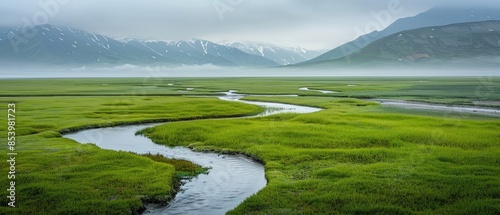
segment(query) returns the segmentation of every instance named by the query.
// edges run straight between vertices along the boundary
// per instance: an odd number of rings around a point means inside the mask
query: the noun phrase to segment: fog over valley
[[[369,68],[345,68],[323,69],[280,68],[233,68],[221,67],[210,65],[174,67],[157,66],[153,67],[130,65],[120,65],[122,66],[91,68],[84,67],[76,68],[52,68],[34,67],[30,68],[26,67],[20,68],[16,67],[4,68],[0,68],[0,78],[58,78],[73,77],[77,78],[82,77],[130,77],[147,78],[170,77],[300,77],[317,76],[321,77],[360,76],[405,76],[409,77],[442,76],[478,76],[489,77],[498,75],[498,69],[494,67],[488,68],[487,67],[481,68],[472,67],[468,68],[446,67],[436,68],[429,67],[415,68],[410,67],[398,68],[391,67]]]

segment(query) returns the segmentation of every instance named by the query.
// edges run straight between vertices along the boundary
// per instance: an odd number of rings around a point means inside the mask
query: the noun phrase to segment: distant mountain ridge
[[[67,27],[63,28],[50,25],[40,25],[28,30],[36,33],[29,35],[25,34],[21,28],[12,28],[4,27],[0,28],[0,62],[8,63],[81,66],[96,65],[121,65],[125,64],[144,65],[199,65],[210,64],[218,66],[237,66],[260,67],[279,66],[275,62],[264,57],[248,54],[238,49],[221,45],[203,40],[198,40],[171,42],[155,41],[128,40],[124,42],[105,36]]]
[[[439,8],[430,10],[414,17],[400,19],[381,32],[374,32],[365,36],[370,37],[370,43],[353,52],[352,45],[360,42],[353,41],[308,61],[307,60],[323,52],[296,48],[283,47],[271,44],[250,42],[229,42],[218,44],[206,40],[196,39],[185,41],[164,41],[129,39],[117,39],[72,28],[47,25],[36,26],[28,30],[17,27],[0,26],[0,64],[5,65],[9,64],[26,65],[24,64],[75,66],[111,66],[128,64],[137,65],[165,65],[169,66],[190,65],[211,65],[229,67],[278,67],[282,65],[294,65],[298,67],[367,64],[387,63],[391,64],[405,63],[410,64],[424,62],[448,62],[456,60],[475,63],[481,62],[491,65],[499,65],[500,32],[499,21],[492,20],[476,22],[456,23],[411,29],[397,32],[381,37],[398,29],[424,25],[431,23],[448,23],[454,20],[467,20],[500,19],[500,9],[455,9],[451,10]],[[338,54],[343,57],[330,58]],[[346,48],[353,53],[345,52]],[[401,41],[408,42],[405,46]]]
[[[359,51],[345,57],[328,61],[310,62],[301,66],[313,67],[326,66],[326,67],[339,66],[387,65],[416,64],[445,65],[443,64],[452,63],[458,65],[463,64],[482,65],[500,65],[500,21],[482,21],[484,22],[463,23],[441,26],[428,27],[399,32],[378,40],[363,48]]]
[[[250,54],[265,57],[281,65],[287,65],[299,63],[312,59],[324,53],[327,50],[310,50],[298,47],[289,47],[277,46],[277,45],[259,42],[224,42],[219,44],[227,46],[236,48]]]
[[[155,61],[150,53],[142,49],[128,47],[123,44],[111,38],[74,29],[68,28],[61,28],[50,25],[40,25],[29,29],[34,34],[24,34],[22,28],[4,28],[0,35],[0,61],[16,63],[26,63],[39,64],[60,65],[64,64],[73,65],[82,64],[86,65],[91,64],[104,64],[108,63],[119,64],[123,64],[128,63],[133,64],[145,62],[154,63]],[[165,63],[174,63],[172,60]],[[18,43],[12,41],[24,41]]]
[[[238,49],[214,43],[209,41],[198,39],[194,39],[187,41],[159,41],[149,40],[143,41],[134,39],[126,42],[126,44],[135,47],[148,49],[161,56],[180,62],[186,62],[183,64],[192,64],[196,65],[211,64],[221,66],[249,66],[247,67],[256,66],[277,66],[277,64],[267,58],[246,53]]]
[[[447,25],[459,23],[465,23],[494,20],[500,20],[500,8],[434,8],[419,14],[413,17],[409,17],[396,20],[395,22],[383,30],[369,33],[325,53],[305,63],[312,63],[316,62],[327,61],[344,57],[356,52],[379,39],[403,31],[426,27]]]

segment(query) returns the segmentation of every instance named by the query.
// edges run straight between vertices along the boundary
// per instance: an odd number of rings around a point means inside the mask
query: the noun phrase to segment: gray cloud
[[[21,25],[23,18],[31,21],[44,10],[40,3],[60,2],[65,3],[51,9],[56,12],[47,19],[50,24],[70,26],[115,37],[130,37],[146,39],[173,40],[195,38],[201,38],[215,41],[230,40],[243,40],[268,42],[291,46],[301,46],[311,48],[331,48],[356,37],[353,28],[360,27],[373,20],[372,12],[387,10],[389,2],[396,2],[400,3],[401,13],[392,14],[392,22],[398,18],[415,15],[437,5],[462,6],[480,5],[500,7],[497,0],[470,1],[460,0],[456,1],[434,0],[380,0],[376,1],[356,0],[347,1],[335,0],[317,0],[313,1],[299,0],[208,0],[204,1],[194,0],[171,1],[159,0],[137,1],[109,0],[104,1],[96,0],[44,0],[32,1],[4,0],[0,8],[0,25]]]

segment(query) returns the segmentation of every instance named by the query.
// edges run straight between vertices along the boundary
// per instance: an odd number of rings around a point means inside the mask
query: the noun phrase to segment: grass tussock
[[[200,166],[189,161],[180,159],[168,158],[160,154],[154,154],[148,153],[148,154],[141,155],[143,156],[151,159],[154,161],[169,164],[175,167],[177,175],[180,177],[185,177],[194,176],[202,173],[206,173],[208,169]]]

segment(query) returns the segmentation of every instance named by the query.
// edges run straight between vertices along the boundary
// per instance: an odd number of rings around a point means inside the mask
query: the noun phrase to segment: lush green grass
[[[473,104],[474,101],[500,101],[500,79],[496,77],[433,78],[367,78],[325,77],[323,78],[253,78],[203,79],[179,80],[178,84],[193,87],[196,89],[216,89],[215,91],[227,90],[228,89],[238,90],[243,93],[252,94],[295,94],[307,96],[343,97],[366,98],[388,98],[451,104]],[[339,92],[331,94],[324,94],[319,92],[309,91],[299,91],[300,87],[307,87],[312,90],[327,90]]]
[[[191,119],[226,117],[229,116],[242,116],[260,112],[262,108],[248,106],[232,102],[221,102],[215,98],[199,98],[173,97],[81,97],[57,97],[5,98],[0,99],[0,103],[6,110],[8,102],[16,103],[19,110],[18,117],[18,135],[22,135],[35,134],[44,132],[77,130],[82,128],[111,126],[118,124],[132,124],[142,122],[150,122],[171,121]],[[0,127],[0,131],[4,136],[6,127]]]
[[[344,97],[367,98],[390,98],[450,104],[472,104],[478,101],[500,101],[500,78],[496,77],[429,78],[418,77],[392,78],[331,77],[310,78],[303,77],[299,78],[170,78],[130,78],[72,79],[66,79],[0,80],[0,96],[57,95],[105,95],[128,96],[163,95],[182,95],[186,94],[213,95],[231,89],[250,94],[295,94],[308,96]],[[311,89],[336,91],[340,93],[327,94],[311,91],[299,91],[300,87],[307,87]],[[194,88],[188,92],[186,88]]]
[[[149,153],[141,156],[147,157],[155,161],[172,165],[175,167],[176,173],[179,178],[183,178],[185,177],[192,178],[192,177],[202,173],[207,173],[208,169],[200,166],[191,162],[184,160],[171,158],[167,158],[164,156],[160,154],[153,154]]]
[[[5,214],[129,214],[140,209],[142,205],[141,200],[167,201],[174,191],[174,182],[175,170],[173,166],[154,162],[147,158],[123,152],[115,152],[102,150],[92,145],[82,145],[66,139],[55,137],[49,138],[39,135],[18,138],[17,156],[16,193],[16,209],[6,207],[8,199],[2,197],[2,207],[0,207],[0,213]],[[9,184],[6,177],[0,181],[4,185]],[[1,171],[8,172],[3,164]]]
[[[500,121],[493,119],[467,119],[444,117],[419,116],[385,112],[382,107],[364,101],[352,99],[284,97],[257,98],[257,100],[271,100],[322,107],[328,109],[317,113],[303,115],[285,114],[263,118],[209,121],[178,122],[144,130],[145,134],[160,144],[190,146],[199,150],[240,151],[262,158],[266,163],[266,176],[269,181],[268,186],[234,210],[229,214],[496,214],[500,213]]]
[[[165,159],[154,155],[145,156],[102,150],[92,145],[84,145],[62,138],[60,132],[96,127],[145,122],[172,121],[249,115],[262,109],[242,104],[218,101],[214,98],[188,98],[179,96],[184,94],[213,95],[231,89],[250,94],[298,94],[305,97],[250,97],[246,99],[273,101],[327,108],[322,112],[303,115],[287,114],[255,119],[178,122],[145,131],[158,142],[169,145],[188,145],[199,150],[214,150],[224,152],[240,152],[263,159],[266,163],[266,175],[270,185],[230,213],[237,214],[378,214],[500,214],[499,164],[500,122],[495,118],[420,112],[417,116],[392,108],[384,108],[373,103],[354,98],[390,98],[452,104],[471,104],[476,101],[500,101],[500,79],[496,78],[215,78],[211,79],[203,78],[124,78],[119,79],[60,79],[0,80],[0,104],[5,110],[9,101],[17,104],[18,161],[17,166],[18,209],[6,208],[7,199],[3,197],[0,214],[129,214],[142,206],[141,200],[164,201],[171,197],[176,177],[200,172],[199,167],[183,161]],[[297,90],[301,87],[341,92],[333,94]],[[6,126],[0,126],[0,138],[5,139]],[[1,166],[0,171],[7,172],[8,167],[5,161]],[[7,177],[1,177],[0,184],[8,184]],[[6,125],[6,117],[0,119],[0,124]],[[0,148],[5,150],[7,145],[3,141]]]
[[[366,107],[363,111],[375,113],[394,113],[427,116],[432,116],[446,119],[450,118],[455,119],[491,119],[492,116],[483,115],[471,113],[435,110],[427,110],[407,109],[396,107],[386,106],[380,107],[375,101],[344,98],[345,99],[334,98],[328,99],[325,97],[314,97],[310,96],[297,99],[293,97],[277,97],[255,96],[246,96],[241,100],[270,102],[276,102],[288,104],[292,104],[315,107],[333,109],[337,108],[336,111],[340,113],[345,113],[345,109],[343,105],[351,103],[355,106],[360,107]],[[319,98],[325,98],[323,99],[317,99]]]
[[[186,94],[186,92],[178,92],[180,89],[186,91],[187,87],[178,85],[168,86],[173,82],[167,79],[145,78],[101,78],[99,79],[31,79],[9,80],[0,80],[0,89],[1,95],[11,95],[15,96],[30,95],[71,95],[75,96],[82,95],[108,95],[131,96],[158,95],[175,95]]]
[[[153,97],[23,97],[21,98],[0,98],[1,109],[6,111],[8,103],[16,103],[17,162],[16,185],[16,209],[6,207],[8,199],[4,197],[1,201],[0,214],[129,214],[140,209],[143,201],[167,201],[173,194],[177,176],[184,176],[201,172],[198,166],[183,161],[162,159],[157,156],[143,156],[122,152],[103,150],[93,145],[83,145],[61,137],[60,131],[65,131],[93,127],[154,121],[169,121],[215,117],[241,116],[260,112],[261,108],[233,102],[226,102],[213,98]],[[7,133],[6,117],[2,117],[0,123],[0,138],[5,141]],[[2,162],[0,170],[7,174],[9,167],[7,162]],[[0,184],[7,186],[9,182],[6,177],[1,177]],[[7,145],[3,140],[0,147],[5,153]],[[8,195],[4,188],[3,194]]]

